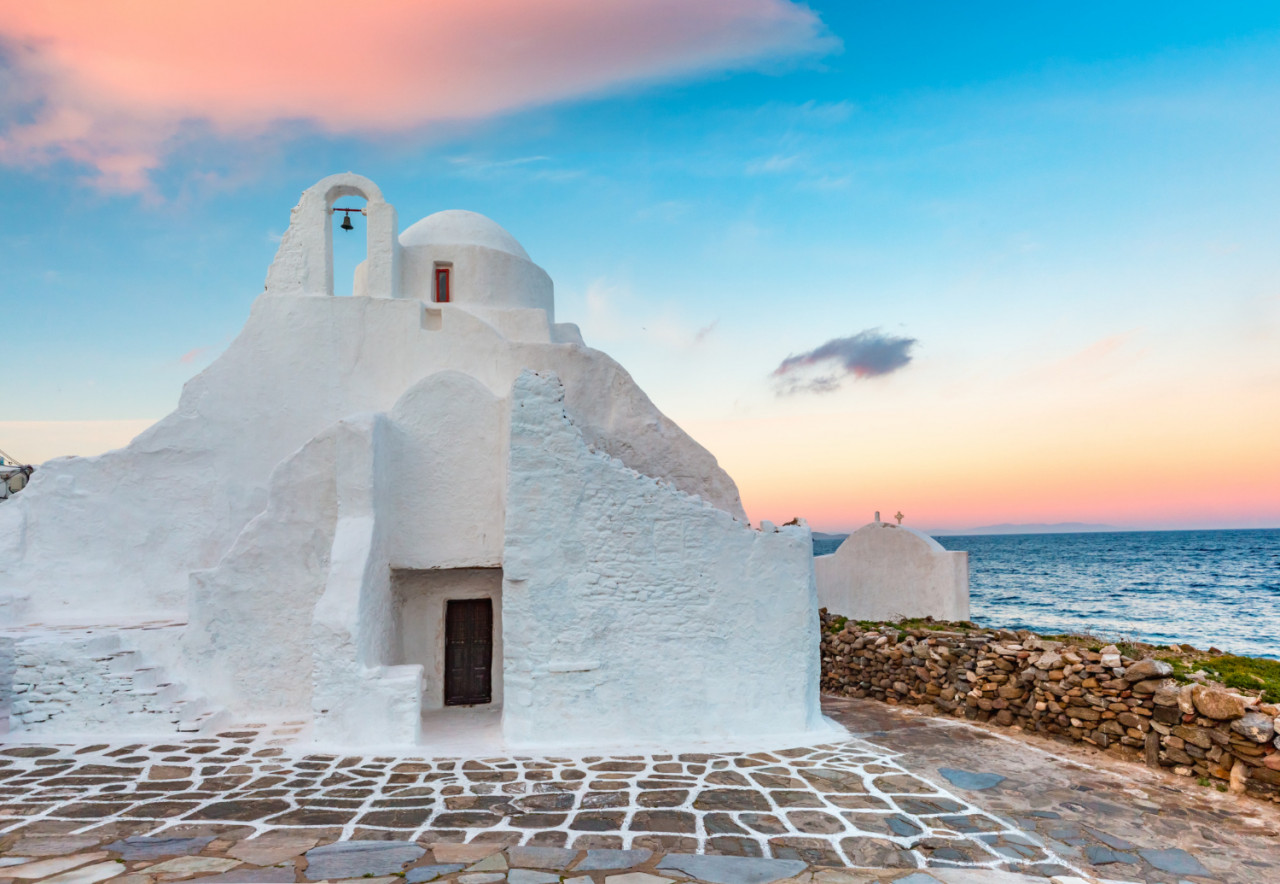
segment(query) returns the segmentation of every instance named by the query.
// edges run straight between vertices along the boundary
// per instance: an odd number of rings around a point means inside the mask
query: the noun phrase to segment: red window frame
[[[435,301],[439,303],[448,303],[451,299],[451,268],[438,265],[435,269]]]

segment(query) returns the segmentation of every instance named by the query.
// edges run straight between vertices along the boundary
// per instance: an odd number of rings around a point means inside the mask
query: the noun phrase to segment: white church
[[[552,280],[498,224],[473,212],[440,211],[400,231],[395,210],[371,181],[350,173],[328,177],[303,193],[244,329],[220,358],[186,385],[177,409],[125,447],[97,457],[57,459],[40,468],[25,491],[0,504],[0,722],[9,740],[194,733],[244,722],[300,722],[318,745],[430,747],[470,721],[488,721],[505,748],[673,744],[715,740],[769,744],[830,734],[820,712],[817,604],[808,527],[749,526],[733,481],[711,455],[658,410],[617,362],[584,344],[576,325],[556,322]],[[350,297],[334,297],[332,219],[337,200],[364,198],[368,248]]]

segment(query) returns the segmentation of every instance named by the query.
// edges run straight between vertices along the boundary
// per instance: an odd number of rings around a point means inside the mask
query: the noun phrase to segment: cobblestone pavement
[[[164,880],[295,881],[407,874],[410,883],[440,875],[459,884],[554,884],[564,877],[582,878],[574,884],[659,884],[626,875],[743,884],[801,877],[808,884],[901,880],[910,884],[1109,879],[1149,882],[1265,882],[1280,866],[1279,816],[1260,802],[1186,790],[1185,781],[1145,783],[1096,765],[1053,755],[970,726],[906,713],[866,701],[831,700],[827,711],[851,729],[856,738],[836,744],[770,752],[459,759],[313,754],[252,729],[160,745],[10,746],[0,749],[0,880],[86,884],[110,878],[120,884],[147,884]],[[694,868],[688,853],[723,857],[716,868]],[[595,868],[590,857],[610,856],[615,866]],[[535,856],[554,857],[555,868],[530,864]]]
[[[858,736],[879,745],[893,746],[896,761],[920,776],[941,782],[993,815],[1009,821],[1075,867],[1106,878],[1146,882],[1210,881],[1249,884],[1280,882],[1280,807],[1249,797],[1225,794],[1165,771],[1152,770],[1102,751],[1064,744],[994,726],[985,727],[930,716],[868,700],[824,697],[824,711]]]

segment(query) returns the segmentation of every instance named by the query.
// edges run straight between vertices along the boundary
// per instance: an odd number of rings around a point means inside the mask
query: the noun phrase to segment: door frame
[[[426,712],[444,708],[444,687],[446,602],[453,599],[486,598],[491,599],[493,619],[493,651],[491,704],[476,709],[500,707],[504,701],[503,606],[502,602],[503,574],[501,567],[473,567],[452,569],[392,569],[392,577],[395,611],[394,664],[420,664],[424,670],[422,708]]]

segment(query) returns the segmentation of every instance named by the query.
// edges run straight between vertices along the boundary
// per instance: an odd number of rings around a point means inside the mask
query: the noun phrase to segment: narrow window
[[[435,301],[439,303],[446,303],[450,301],[450,267],[437,266],[435,269]]]

